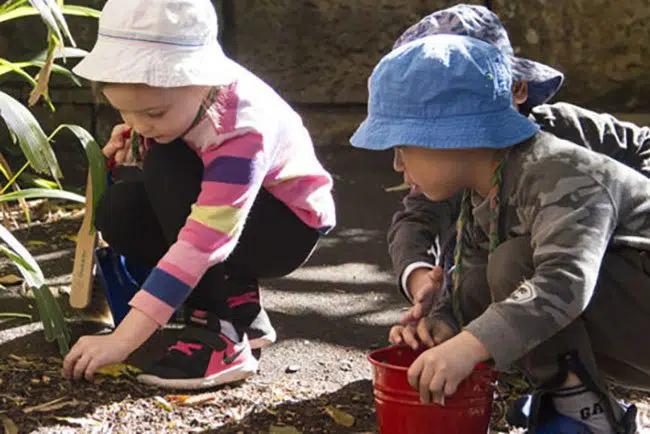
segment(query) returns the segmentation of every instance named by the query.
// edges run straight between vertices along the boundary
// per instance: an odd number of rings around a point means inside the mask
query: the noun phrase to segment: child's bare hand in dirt
[[[410,367],[408,371],[408,380],[410,385],[420,393],[420,402],[427,404],[432,401],[444,405],[444,397],[454,395],[460,383],[472,373],[478,363],[490,359],[491,356],[484,345],[474,336],[466,331],[464,331],[443,343],[428,350],[421,354]]]
[[[403,316],[400,321],[401,324],[406,325],[411,323],[415,323],[428,315],[433,306],[436,296],[442,288],[444,277],[444,272],[441,267],[437,266],[432,269],[423,268],[419,268],[412,271],[407,283],[407,289],[411,295],[413,300],[413,305]]]
[[[430,318],[426,317],[420,319],[417,323],[413,322],[406,325],[396,325],[391,328],[389,335],[389,342],[396,345],[405,344],[414,350],[417,350],[421,343],[427,347],[433,347],[441,344],[453,336],[453,329],[443,320],[436,318]]]
[[[120,124],[115,126],[111,134],[111,137],[102,150],[106,158],[110,158],[114,156],[116,165],[124,165],[133,164],[135,160],[132,152],[130,139],[128,135],[130,128],[127,124]]]
[[[104,366],[124,361],[130,353],[132,349],[128,342],[112,334],[100,336],[85,336],[81,337],[68,354],[64,361],[64,376],[69,379],[73,379],[78,380],[82,378],[92,381],[95,372],[100,368]]]

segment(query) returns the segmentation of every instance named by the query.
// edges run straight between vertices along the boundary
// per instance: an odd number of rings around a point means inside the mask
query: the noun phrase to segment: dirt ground
[[[263,301],[278,332],[278,343],[263,351],[260,374],[241,384],[190,395],[177,391],[160,390],[138,384],[128,372],[113,376],[103,376],[95,383],[66,381],[60,375],[61,359],[55,345],[45,341],[40,324],[27,319],[0,318],[0,424],[6,432],[73,433],[179,433],[198,432],[233,433],[367,433],[376,431],[370,367],[366,357],[370,351],[386,345],[387,331],[407,306],[395,287],[386,250],[385,231],[400,199],[400,193],[388,193],[383,190],[400,182],[399,176],[390,173],[390,155],[337,150],[323,153],[323,160],[335,175],[339,222],[337,230],[323,241],[311,260],[301,269],[286,278],[264,282]],[[16,232],[38,259],[52,287],[64,306],[69,288],[74,246],[73,237],[80,223],[78,217],[40,225]],[[73,337],[107,330],[98,313],[104,310],[101,296],[94,299],[92,312],[80,313],[67,309]],[[140,368],[148,358],[161,353],[179,331],[173,325],[157,335],[127,362]],[[32,313],[30,296],[17,285],[0,291],[0,312]],[[647,408],[645,395],[624,391],[622,396]],[[0,261],[0,276],[15,272],[4,262]]]

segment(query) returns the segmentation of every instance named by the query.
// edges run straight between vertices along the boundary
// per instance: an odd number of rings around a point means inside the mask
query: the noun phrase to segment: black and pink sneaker
[[[252,349],[257,350],[267,346],[275,342],[277,338],[276,331],[272,325],[267,313],[261,305],[260,301],[259,288],[255,280],[253,290],[236,296],[232,296],[227,299],[228,306],[232,312],[232,320],[235,326],[239,329],[244,330],[248,337]]]
[[[203,389],[240,381],[254,375],[258,368],[258,360],[253,356],[247,336],[239,337],[232,324],[217,319],[205,312],[195,311],[192,316],[192,321],[197,325],[188,325],[184,332],[176,343],[168,348],[164,356],[159,360],[153,363],[138,376],[138,380],[143,383],[165,388],[180,389]]]

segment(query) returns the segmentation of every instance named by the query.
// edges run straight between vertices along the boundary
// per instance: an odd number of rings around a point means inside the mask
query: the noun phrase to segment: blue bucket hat
[[[477,39],[454,35],[436,35],[419,39],[395,49],[383,58],[375,68],[369,80],[369,92],[368,115],[350,140],[354,147],[372,150],[384,150],[400,145],[410,145],[433,149],[504,148],[517,144],[531,137],[539,130],[538,126],[519,113],[512,105],[512,77],[509,64],[503,53],[491,45]]]
[[[559,71],[547,65],[515,56],[507,32],[498,16],[484,6],[460,4],[449,8],[432,13],[405,31],[395,43],[394,48],[423,37],[438,34],[453,34],[472,37],[486,42],[494,46],[506,54],[513,72],[514,81],[528,81],[528,96],[527,107],[533,107],[545,103],[557,93],[563,83],[564,75]]]

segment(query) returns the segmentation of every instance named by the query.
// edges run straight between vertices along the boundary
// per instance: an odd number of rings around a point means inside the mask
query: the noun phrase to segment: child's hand
[[[444,405],[444,397],[454,395],[460,383],[472,373],[478,363],[490,359],[491,356],[483,344],[474,336],[466,331],[464,331],[440,345],[430,349],[420,355],[408,370],[408,380],[410,385],[420,393],[420,401],[426,404],[432,401]]]
[[[135,162],[132,154],[132,150],[130,144],[130,139],[127,135],[131,128],[126,124],[120,124],[115,126],[111,134],[111,137],[102,150],[106,158],[110,158],[114,156],[116,165],[123,165]]]
[[[414,350],[418,349],[420,342],[428,347],[439,345],[453,336],[453,329],[443,320],[436,318],[429,318],[425,317],[420,319],[417,323],[411,323],[407,325],[397,325],[392,327],[389,334],[389,342],[396,345],[404,343]]]
[[[123,339],[118,338],[113,334],[101,336],[85,336],[81,337],[71,350],[64,360],[64,376],[69,379],[73,378],[77,380],[84,378],[91,382],[95,372],[100,368],[104,366],[124,361],[132,350],[128,342]]]
[[[407,288],[413,299],[413,305],[403,316],[399,322],[404,325],[416,322],[422,318],[428,315],[432,307],[436,296],[442,287],[444,278],[444,272],[441,267],[437,266],[432,269],[421,268],[413,270],[408,279]]]

